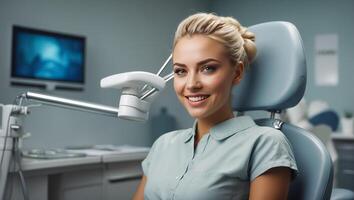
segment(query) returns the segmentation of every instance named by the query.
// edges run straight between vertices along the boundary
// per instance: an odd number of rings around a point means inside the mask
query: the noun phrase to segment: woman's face
[[[202,35],[195,35],[191,37],[184,37],[180,39],[175,46],[173,53],[174,87],[177,96],[192,117],[199,119],[218,120],[232,117],[231,98],[231,90],[233,85],[239,83],[242,76],[243,65],[233,66],[230,61],[230,59],[224,46],[215,40]]]

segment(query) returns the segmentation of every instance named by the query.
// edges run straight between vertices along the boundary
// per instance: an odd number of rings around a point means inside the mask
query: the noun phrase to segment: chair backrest
[[[295,106],[302,99],[306,86],[306,65],[302,42],[300,35],[295,26],[287,22],[268,22],[249,27],[249,30],[255,33],[256,37],[257,55],[255,60],[251,65],[251,69],[246,71],[244,78],[239,85],[235,87],[234,108],[239,111],[260,110],[281,110]]]
[[[333,176],[332,161],[326,149],[321,141],[314,135],[305,130],[284,122],[280,130],[284,133],[291,144],[295,157],[296,162],[298,167],[299,173],[295,179],[291,184],[288,199],[291,200],[321,200],[330,199],[332,188]],[[260,119],[255,122],[262,126],[274,126],[274,123],[279,123],[274,119]]]
[[[233,104],[234,110],[241,111],[259,110],[278,111],[289,108],[296,105],[300,101],[303,96],[306,85],[306,65],[301,36],[293,24],[286,22],[268,22],[249,27],[250,31],[254,32],[256,36],[257,56],[255,61],[247,72],[239,87],[235,87]],[[279,129],[284,133],[291,144],[294,153],[298,168],[299,174],[291,184],[289,194],[289,199],[304,200],[317,200],[330,199],[332,189],[333,169],[330,156],[324,145],[311,133],[293,125],[281,122],[275,119],[260,119],[255,122],[263,126],[271,126]]]

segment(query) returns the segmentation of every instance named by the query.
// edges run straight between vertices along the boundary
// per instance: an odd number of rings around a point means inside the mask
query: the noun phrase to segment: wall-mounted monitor
[[[11,85],[30,86],[45,88],[50,90],[55,89],[61,89],[82,90],[84,85],[85,77],[85,37],[71,34],[66,34],[62,33],[19,26],[13,26],[12,39],[11,80],[10,78]]]

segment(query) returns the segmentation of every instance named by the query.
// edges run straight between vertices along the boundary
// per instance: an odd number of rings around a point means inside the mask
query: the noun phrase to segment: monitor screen
[[[56,81],[70,83],[75,83],[84,84],[85,53],[85,37],[67,34],[59,33],[18,26],[13,26],[12,55],[11,74],[12,78],[30,79],[48,81]]]

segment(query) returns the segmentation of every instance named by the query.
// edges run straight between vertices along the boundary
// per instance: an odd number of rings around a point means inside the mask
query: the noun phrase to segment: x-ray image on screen
[[[85,50],[85,38],[77,36],[67,35],[57,33],[41,31],[33,29],[17,27],[15,25],[13,35],[12,77],[28,78],[35,79],[51,80],[69,82],[84,83]]]

